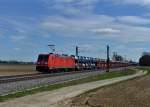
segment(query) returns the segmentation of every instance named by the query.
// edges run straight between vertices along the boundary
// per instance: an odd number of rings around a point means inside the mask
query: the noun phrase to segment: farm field
[[[17,75],[26,74],[37,73],[35,69],[35,65],[29,64],[28,65],[22,64],[0,64],[0,76],[7,75]]]
[[[149,83],[150,79],[150,75],[149,75],[142,77],[127,81],[112,85],[108,86],[98,89],[94,90],[76,97],[71,99],[69,102],[65,102],[65,106],[63,107],[150,107],[150,85]]]

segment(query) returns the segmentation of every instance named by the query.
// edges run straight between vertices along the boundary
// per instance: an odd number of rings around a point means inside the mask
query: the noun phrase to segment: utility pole
[[[125,71],[127,71],[127,67],[126,69],[127,65],[126,62],[127,64],[126,56],[125,54],[124,59],[125,67]]]
[[[78,46],[76,46],[76,55],[78,58],[78,52],[79,54],[78,47]]]
[[[109,72],[109,68],[110,68],[109,64],[110,64],[109,51],[109,45],[107,45],[107,68],[106,72]]]

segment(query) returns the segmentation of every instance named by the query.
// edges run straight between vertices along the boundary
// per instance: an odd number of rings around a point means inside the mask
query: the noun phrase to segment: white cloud
[[[100,0],[41,0],[44,2],[48,4],[52,3],[50,2],[55,3],[73,3],[83,5],[91,5],[99,1]]]
[[[45,6],[45,7],[49,9],[50,12],[51,10],[53,14],[62,14],[76,16],[76,17],[81,16],[88,15],[86,14],[92,13],[93,9],[94,9],[95,5],[99,0],[41,0],[44,2]],[[56,12],[53,12],[54,11]]]
[[[150,0],[111,0],[116,3],[122,4],[126,3],[124,4],[134,4],[144,6],[149,6],[150,4]],[[107,0],[107,1],[108,1],[109,0]]]
[[[117,18],[119,22],[130,24],[139,24],[143,25],[146,24],[150,24],[150,19],[137,16],[121,16]]]
[[[87,6],[92,5],[98,2],[106,1],[110,2],[110,1],[120,4],[134,4],[144,6],[149,6],[150,4],[150,0],[41,0],[48,4],[51,4],[51,2],[55,4],[55,3],[58,4],[58,3],[63,4],[67,4],[65,3],[70,4],[74,3],[75,5],[75,3],[79,5],[82,5]]]
[[[124,2],[133,4],[146,5],[150,5],[150,0],[124,0]]]
[[[28,37],[24,36],[11,36],[12,41],[22,41],[26,39]]]
[[[64,17],[52,16],[54,17],[49,17],[41,22],[41,24],[40,24],[42,28],[47,30],[48,31],[54,32],[61,33],[62,36],[64,34],[65,36],[69,35],[69,36],[73,35],[80,36],[83,34],[84,35],[90,33],[97,33],[94,31],[99,31],[95,28],[103,28],[103,30],[106,34],[106,32],[113,33],[117,32],[119,31],[112,28],[109,28],[110,22],[111,24],[114,20],[114,18],[109,16],[101,15],[97,15],[99,16],[92,16],[76,19],[69,19]],[[104,21],[101,21],[102,20]]]
[[[128,18],[129,16],[116,17],[112,17],[104,15],[100,15],[94,16],[96,15],[92,15],[88,17],[74,19],[70,19],[63,17],[53,16],[55,17],[49,17],[43,21],[41,23],[41,28],[46,29],[48,33],[49,32],[57,32],[58,35],[72,37],[83,37],[83,38],[87,36],[90,38],[100,39],[103,38],[107,39],[112,39],[124,42],[140,41],[144,42],[145,41],[149,41],[150,39],[149,35],[150,33],[150,28],[148,27],[140,26],[141,23],[147,23],[150,21],[148,20],[144,20],[146,19],[141,17],[139,18],[135,17],[138,21],[133,22],[139,24],[131,25],[132,22],[130,22],[131,20],[125,23],[122,19],[127,17]],[[55,24],[51,24],[52,22],[57,24],[56,25],[60,27],[52,27],[52,25],[55,26]],[[42,23],[46,23],[48,24],[47,26],[44,24]],[[59,29],[62,27],[64,29]],[[116,20],[119,20],[117,23]],[[134,17],[133,15],[132,17]],[[51,26],[48,26],[49,25]]]
[[[99,33],[119,33],[120,31],[120,30],[109,28],[102,28],[98,29],[93,29],[92,32]]]
[[[14,50],[17,51],[22,50],[20,48],[16,47],[15,46]]]
[[[49,28],[65,28],[65,25],[61,24],[62,23],[52,22],[43,22],[42,25]]]
[[[3,37],[3,34],[1,30],[0,33],[0,37]]]

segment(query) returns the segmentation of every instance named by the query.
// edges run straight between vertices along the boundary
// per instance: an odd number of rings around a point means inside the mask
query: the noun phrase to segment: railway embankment
[[[87,78],[84,79],[79,81],[79,80],[72,81],[61,84],[57,84],[57,85],[52,87],[48,86],[46,87],[42,87],[38,89],[31,90],[27,92],[21,93],[20,94],[18,93],[2,97],[1,96],[1,101],[5,99],[13,98],[23,96],[25,96],[25,97],[15,99],[0,103],[0,106],[5,107],[10,107],[10,105],[14,105],[15,107],[19,107],[24,105],[27,106],[34,106],[39,107],[46,106],[44,107],[54,106],[58,106],[56,105],[60,103],[56,103],[65,99],[71,98],[83,93],[86,91],[97,88],[102,87],[106,85],[117,83],[122,81],[130,79],[141,76],[146,74],[147,73],[143,72],[142,71],[135,74],[134,75],[132,70],[129,74],[126,70],[126,74],[125,72],[121,72],[124,74],[120,74],[120,72],[111,72],[106,74],[106,73],[100,75],[96,77],[97,76],[93,77],[87,79]],[[27,96],[24,95],[34,94],[32,93],[37,93],[33,95]],[[52,89],[56,89],[58,90],[48,91]],[[99,79],[97,79],[97,77],[101,78]],[[48,92],[43,92],[43,90]],[[42,92],[42,93],[38,93],[36,92]],[[63,87],[65,88],[60,88]],[[116,77],[118,78],[115,78]],[[103,79],[105,80],[102,80]],[[89,83],[86,83],[87,82]],[[59,88],[61,89],[58,89]]]

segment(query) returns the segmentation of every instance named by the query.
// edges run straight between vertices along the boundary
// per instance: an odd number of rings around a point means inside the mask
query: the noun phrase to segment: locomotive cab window
[[[43,61],[48,61],[48,55],[40,55],[39,54],[38,61],[45,60]]]

